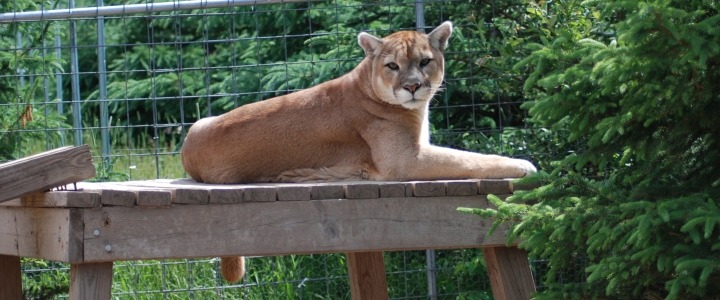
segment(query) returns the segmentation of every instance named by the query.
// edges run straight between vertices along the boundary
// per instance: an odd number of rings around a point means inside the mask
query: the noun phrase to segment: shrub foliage
[[[720,127],[716,122],[720,107],[720,8],[716,1],[584,1],[583,9],[595,14],[595,23],[606,30],[582,34],[570,31],[560,32],[553,41],[529,45],[535,51],[515,67],[530,67],[532,72],[525,84],[526,95],[531,101],[524,104],[536,124],[567,133],[566,143],[577,143],[579,149],[552,164],[553,168],[524,180],[541,183],[541,187],[516,194],[505,202],[494,199],[499,209],[476,212],[513,223],[510,239],[522,238],[521,244],[532,256],[548,259],[551,271],[546,279],[548,290],[538,295],[539,299],[578,298],[655,299],[706,299],[720,297]],[[560,284],[558,276],[569,263],[582,259],[586,264],[587,281],[580,284]]]

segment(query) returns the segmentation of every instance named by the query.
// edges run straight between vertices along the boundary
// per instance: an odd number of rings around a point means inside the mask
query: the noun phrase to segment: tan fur
[[[536,169],[527,161],[492,155],[485,155],[435,146],[429,144],[428,104],[442,82],[444,73],[443,51],[452,31],[452,26],[448,21],[427,35],[412,31],[400,31],[382,39],[364,33],[359,34],[358,40],[366,55],[365,59],[353,70],[344,76],[301,91],[240,107],[220,116],[202,119],[190,128],[182,149],[182,162],[187,173],[197,181],[211,183],[290,182],[341,180],[419,180],[521,177]],[[224,274],[226,279],[239,279],[242,275]]]

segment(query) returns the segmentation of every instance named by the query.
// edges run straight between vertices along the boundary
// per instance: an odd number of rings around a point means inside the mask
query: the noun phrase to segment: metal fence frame
[[[83,125],[81,119],[81,96],[79,83],[80,71],[78,66],[77,37],[78,30],[75,19],[95,18],[97,23],[97,50],[99,86],[101,149],[101,156],[103,163],[107,163],[111,153],[107,91],[107,64],[105,54],[105,17],[110,16],[164,12],[184,10],[212,8],[226,8],[238,6],[300,2],[307,2],[307,0],[197,0],[110,6],[103,6],[103,0],[97,0],[96,7],[90,7],[76,8],[73,0],[68,0],[68,7],[64,9],[45,10],[22,12],[9,12],[0,14],[0,23],[29,22],[55,20],[69,20],[69,43],[70,58],[71,100],[72,108],[74,141],[75,145],[83,145]],[[438,268],[435,263],[436,259],[434,250],[426,250],[428,299],[438,299],[438,292],[436,284],[436,275]],[[416,29],[423,32],[426,26],[424,12],[425,0],[416,0],[415,5],[415,14]],[[61,75],[58,71],[55,75],[57,79],[56,93],[60,99],[63,95],[61,81]],[[56,37],[54,46],[56,58],[61,56],[61,42],[60,37]],[[19,69],[20,83],[24,84],[24,74]],[[17,36],[18,45],[22,46],[22,37],[19,32]],[[63,113],[63,106],[59,103],[58,112]],[[46,100],[50,92],[46,82]]]

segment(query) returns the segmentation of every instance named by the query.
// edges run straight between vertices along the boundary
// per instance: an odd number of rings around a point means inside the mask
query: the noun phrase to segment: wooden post
[[[530,299],[531,295],[536,291],[526,252],[516,247],[490,247],[482,249],[490,279],[494,299],[499,300],[517,300]]]
[[[101,263],[93,263],[71,264],[70,275],[71,275],[70,284],[70,300],[88,300],[92,299],[103,300],[107,300],[111,299],[112,273],[113,262],[103,262]]]
[[[388,299],[387,285],[383,255],[383,252],[356,252],[354,253],[346,253],[347,262],[351,291],[352,300],[367,300]]]
[[[0,299],[19,300],[23,299],[22,285],[21,276],[20,257],[4,255],[0,255],[0,270],[2,270],[2,275],[0,275]]]

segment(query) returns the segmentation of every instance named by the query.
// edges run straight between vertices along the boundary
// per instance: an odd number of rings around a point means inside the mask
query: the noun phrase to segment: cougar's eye
[[[425,58],[420,61],[420,66],[423,67],[429,64],[431,60],[430,58]]]
[[[390,68],[392,70],[398,70],[399,68],[399,67],[396,63],[392,62],[391,62],[387,64],[386,63],[386,67]]]

